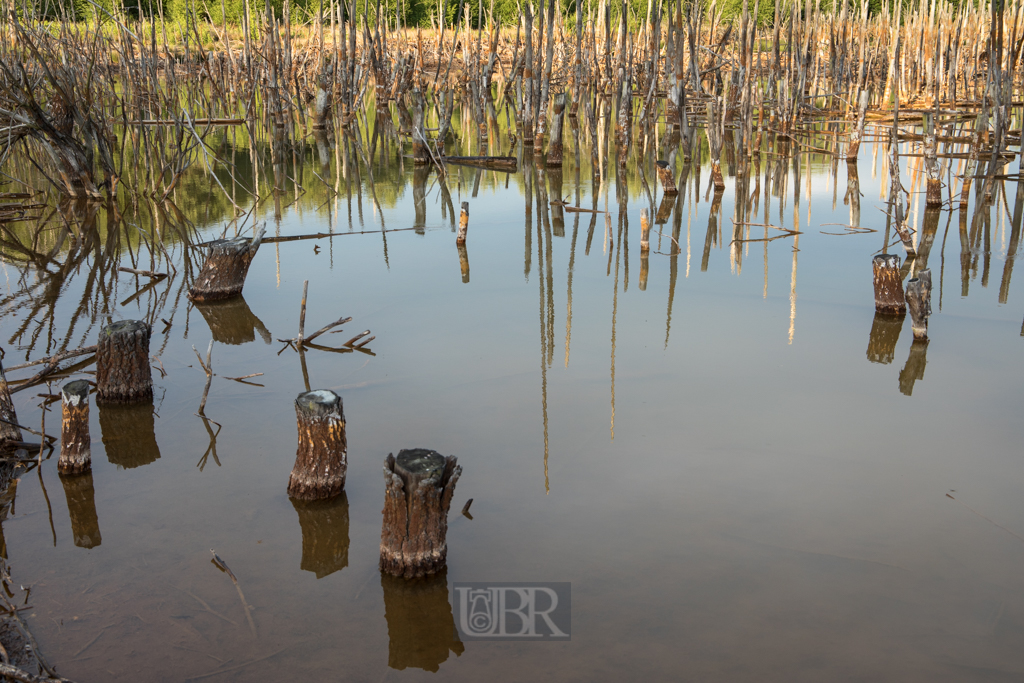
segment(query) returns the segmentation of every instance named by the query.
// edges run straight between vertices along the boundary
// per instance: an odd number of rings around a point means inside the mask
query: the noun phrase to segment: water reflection
[[[464,646],[457,634],[449,598],[447,570],[431,576],[412,580],[381,574],[381,580],[384,596],[385,617],[388,625],[389,641],[389,667],[393,669],[419,668],[436,673],[452,652],[457,656],[464,652]]]
[[[100,545],[102,541],[95,504],[94,493],[93,476],[91,472],[76,475],[59,475],[64,489],[71,523],[74,542],[76,546],[89,549]]]
[[[150,464],[160,458],[160,452],[155,435],[155,416],[152,402],[141,404],[123,405],[100,404],[98,408],[100,429],[105,450],[109,462],[121,468],[128,469]]]
[[[222,344],[239,345],[254,341],[257,332],[265,344],[270,344],[272,340],[271,334],[263,323],[251,310],[242,295],[229,300],[199,303],[194,304],[208,324],[214,341]]]
[[[905,316],[897,316],[884,314],[876,312],[871,327],[866,355],[868,360],[873,363],[890,364],[894,360],[895,350],[903,325]]]
[[[349,541],[349,505],[345,491],[339,495],[327,500],[310,501],[290,500],[298,515],[302,536],[302,556],[300,564],[300,570],[315,573],[317,580],[348,567]]]
[[[915,382],[924,378],[925,367],[927,363],[926,354],[928,344],[928,340],[914,340],[910,349],[907,361],[899,375],[899,384],[900,392],[907,396],[911,396],[913,392]]]

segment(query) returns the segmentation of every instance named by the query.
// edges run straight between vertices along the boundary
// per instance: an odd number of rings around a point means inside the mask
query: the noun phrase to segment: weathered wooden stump
[[[457,244],[465,244],[468,230],[469,212],[469,204],[468,200],[461,203],[461,208],[459,224],[457,235]]]
[[[659,160],[656,163],[658,176],[662,186],[664,195],[676,195],[678,192],[674,179],[671,167],[667,161]]]
[[[429,449],[409,449],[400,451],[397,458],[390,453],[385,462],[384,470],[386,489],[380,550],[380,569],[389,574],[407,578],[420,577],[438,572],[446,566],[446,546],[447,516],[455,486],[462,470],[454,456],[444,456]]]
[[[267,345],[272,342],[272,336],[261,320],[252,311],[242,295],[228,300],[197,303],[196,308],[202,315],[210,330],[213,340],[218,343],[232,345],[239,345],[254,341],[257,333]]]
[[[906,364],[901,371],[899,377],[899,383],[900,391],[903,395],[911,396],[916,381],[923,379],[927,361],[926,356],[928,341],[926,340],[915,340],[911,346]]]
[[[446,570],[442,570],[436,574],[416,580],[407,580],[382,573],[381,582],[383,591],[385,612],[389,635],[389,667],[393,669],[419,668],[432,672],[437,672],[441,663],[446,661],[450,653],[460,654],[465,650],[456,630],[450,601]]]
[[[65,384],[61,389],[62,408],[61,452],[58,463],[58,472],[65,474],[77,474],[91,471],[91,456],[89,422],[89,399],[90,383],[85,380],[77,380]]]
[[[148,324],[142,321],[123,320],[115,322],[101,329],[98,337],[96,359],[97,403],[131,403],[147,401],[153,397],[149,350],[151,330]]]
[[[651,227],[648,210],[646,208],[641,210],[640,214],[641,240],[641,252],[645,252],[649,251],[649,236]]]
[[[906,288],[906,302],[912,321],[912,332],[915,340],[927,340],[928,320],[931,312],[930,295],[932,285],[930,270],[925,269],[919,272],[917,276],[908,280]]]
[[[861,141],[864,136],[869,93],[865,88],[859,91],[858,100],[858,113],[856,125],[850,136],[846,157],[848,161],[856,161],[858,157]]]
[[[261,228],[254,238],[239,237],[231,239],[216,240],[209,243],[205,263],[189,291],[189,296],[193,301],[201,302],[228,299],[241,294],[249,267],[259,248],[265,229]]]
[[[900,260],[898,256],[889,254],[878,254],[873,259],[873,278],[876,312],[893,315],[906,313],[906,306],[900,273]]]
[[[937,142],[934,116],[930,113],[924,113],[924,139],[923,144],[924,162],[927,179],[926,205],[930,207],[937,207],[942,205],[941,166],[937,157]]]
[[[330,57],[326,57],[322,68],[316,79],[317,88],[315,98],[315,105],[314,130],[324,131],[332,127],[333,107],[333,64]]]
[[[109,462],[123,469],[131,469],[149,464],[160,458],[160,452],[155,433],[155,421],[152,402],[124,405],[98,404],[99,412],[99,423],[102,441]]]
[[[412,92],[413,106],[412,137],[413,137],[412,146],[413,163],[420,166],[430,164],[431,162],[430,154],[425,137],[424,122],[425,102],[422,93],[417,89]]]
[[[561,167],[563,164],[563,140],[565,105],[565,93],[560,93],[554,96],[553,103],[552,123],[546,159],[546,166],[551,167]]]
[[[80,474],[71,475],[59,474],[65,492],[72,530],[74,543],[78,547],[89,549],[100,545],[102,541],[95,504],[95,499],[93,478],[91,471]]]
[[[329,390],[315,390],[300,394],[295,401],[298,431],[298,445],[296,459],[288,484],[288,495],[299,500],[315,500],[333,497],[343,491],[347,469],[347,446],[346,427],[341,397]]]
[[[10,391],[3,368],[0,361],[0,420],[4,420],[0,424],[0,450],[12,447],[22,441],[21,430],[16,426],[18,421]]]
[[[905,316],[885,314],[876,312],[873,321],[866,353],[867,358],[871,363],[890,364],[894,359],[894,354],[902,328]]]
[[[292,504],[298,515],[302,536],[302,555],[300,565],[301,570],[314,573],[317,579],[323,578],[348,566],[349,542],[349,506],[347,498],[343,490],[340,495],[327,500],[305,501],[291,499]]]

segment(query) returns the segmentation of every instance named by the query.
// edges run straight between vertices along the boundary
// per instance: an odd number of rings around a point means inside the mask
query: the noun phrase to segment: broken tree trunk
[[[61,389],[62,407],[61,452],[58,464],[58,471],[63,474],[77,474],[91,471],[91,457],[89,423],[89,399],[90,383],[85,380],[77,380],[65,384]]]
[[[397,458],[391,454],[386,458],[384,469],[386,488],[380,549],[380,569],[388,574],[410,578],[433,574],[446,567],[446,546],[447,516],[456,483],[462,471],[454,456],[444,456],[429,449],[409,449],[400,451]]]
[[[315,115],[314,130],[324,131],[332,128],[333,110],[333,95],[334,69],[329,56],[324,59],[324,67],[317,76],[317,89],[315,99]]]
[[[856,161],[858,157],[860,144],[865,132],[866,113],[868,106],[868,91],[865,89],[860,91],[858,99],[858,109],[856,125],[850,136],[846,157],[848,161]]]
[[[873,277],[876,312],[893,315],[906,314],[906,304],[900,276],[900,260],[898,256],[889,254],[878,254],[873,259]]]
[[[0,424],[0,450],[22,441],[21,431],[17,426],[17,417],[10,391],[3,368],[0,362],[0,419],[4,420]]]
[[[560,93],[555,96],[553,104],[552,123],[550,134],[550,139],[546,159],[546,166],[551,167],[561,167],[563,164],[563,140],[565,105],[565,93]]]
[[[937,145],[934,115],[925,113],[924,117],[925,125],[925,132],[923,145],[925,169],[927,177],[926,205],[930,207],[942,206],[941,169],[937,156]]]
[[[919,272],[917,277],[908,279],[906,289],[906,304],[912,319],[912,332],[915,340],[927,340],[928,319],[931,312],[930,296],[931,288],[931,272],[927,269]]]
[[[153,397],[151,372],[149,357],[150,326],[142,321],[123,320],[112,323],[100,331],[96,354],[97,402],[116,403],[135,403],[149,400]]]
[[[413,140],[412,145],[413,163],[416,165],[425,165],[431,162],[424,129],[425,102],[422,93],[417,89],[412,92],[413,102],[413,119],[412,132]]]
[[[456,240],[457,244],[465,244],[467,236],[469,215],[469,201],[463,201],[461,207],[461,211],[458,231]]]
[[[347,446],[346,427],[341,398],[331,390],[320,390],[301,393],[295,400],[298,430],[298,446],[296,460],[288,483],[288,496],[302,500],[315,500],[333,497],[343,490],[347,471]]]
[[[216,240],[208,244],[207,256],[201,271],[189,291],[190,299],[199,302],[227,299],[241,295],[249,267],[258,250],[266,228],[261,228],[254,238],[239,237],[228,240]]]

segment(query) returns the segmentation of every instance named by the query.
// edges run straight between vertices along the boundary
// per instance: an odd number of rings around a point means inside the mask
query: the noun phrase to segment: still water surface
[[[761,192],[747,222],[802,230],[772,242],[729,242],[782,234],[756,225],[734,230],[734,177],[714,216],[705,164],[699,186],[692,170],[668,221],[655,226],[646,274],[639,249],[641,208],[655,208],[631,167],[624,213],[614,174],[594,191],[590,168],[556,177],[523,164],[515,175],[451,167],[447,185],[455,207],[470,201],[467,278],[434,174],[425,180],[420,202],[412,168],[391,162],[371,190],[365,167],[346,165],[338,196],[285,196],[278,221],[270,200],[254,211],[271,236],[407,228],[419,223],[422,230],[263,245],[253,263],[242,303],[226,309],[191,308],[178,291],[182,275],[132,303],[118,305],[147,280],[122,272],[108,309],[113,318],[158,317],[151,347],[167,374],[155,373],[154,417],[92,405],[92,506],[87,482],[61,483],[53,459],[21,479],[3,534],[15,579],[31,584],[29,621],[45,653],[64,675],[79,681],[459,680],[1024,681],[1024,469],[1021,420],[1024,278],[1012,279],[1013,182],[966,220],[973,240],[962,255],[958,213],[941,212],[927,262],[935,282],[929,344],[912,347],[909,327],[874,320],[870,259],[886,244],[883,154],[866,149],[859,164],[862,232],[828,224],[851,224],[845,165],[805,154],[749,182],[745,193]],[[463,467],[450,519],[447,575],[417,587],[381,577],[377,569],[385,455],[415,446],[456,455]],[[290,501],[285,491],[297,444],[293,398],[305,388],[299,356],[275,340],[295,336],[303,281],[310,280],[306,333],[343,315],[354,318],[329,346],[370,328],[372,354],[305,353],[310,386],[340,393],[348,425],[349,474],[341,499],[310,505]],[[573,640],[562,643],[461,643],[450,635],[452,581],[571,581]],[[9,366],[47,351],[21,334],[26,309],[8,306],[0,324]],[[204,351],[212,335],[215,373],[205,413],[221,425],[213,456],[206,426],[195,414],[205,381],[191,347]],[[87,265],[64,281],[54,307],[57,323],[74,318],[89,276]],[[230,565],[253,611],[254,638],[231,580],[211,563],[211,547]],[[919,241],[926,238],[922,183],[907,173]],[[36,389],[14,395],[23,422],[38,423]],[[200,205],[190,210],[204,240],[220,236],[224,221],[205,220]],[[608,214],[562,213],[547,204],[558,196]],[[96,342],[84,323],[69,336],[68,348]],[[261,372],[252,387],[223,379]],[[19,270],[8,264],[8,292],[17,291]],[[472,520],[457,513],[472,496]],[[83,319],[103,322],[102,305]]]

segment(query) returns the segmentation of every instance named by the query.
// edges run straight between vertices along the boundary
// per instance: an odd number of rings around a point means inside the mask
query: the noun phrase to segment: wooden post
[[[90,470],[83,473],[74,475],[59,474],[65,492],[72,530],[74,543],[78,547],[89,549],[100,545],[102,541],[95,504],[95,498],[93,478]]]
[[[134,468],[149,464],[160,458],[160,453],[155,434],[155,422],[152,402],[124,406],[98,403],[99,411],[99,423],[103,445],[109,462],[123,469]]]
[[[930,296],[931,288],[931,271],[927,269],[919,272],[917,277],[908,279],[906,289],[906,302],[912,321],[912,332],[915,340],[927,340],[928,319],[931,312]]]
[[[900,260],[898,256],[889,254],[878,254],[873,259],[873,275],[876,312],[892,315],[897,314],[906,314],[906,304],[900,276]]]
[[[658,176],[662,186],[664,195],[668,195],[675,196],[678,192],[669,163],[663,160],[658,160],[656,163]]]
[[[16,425],[18,421],[10,391],[3,368],[0,361],[0,419],[4,420],[0,425],[0,449],[5,449],[11,447],[15,444],[22,441],[21,431]]]
[[[924,116],[925,127],[923,148],[925,167],[927,178],[926,205],[930,207],[937,207],[942,205],[941,173],[941,166],[937,158],[937,145],[934,116],[927,112]]]
[[[65,384],[61,389],[62,405],[62,418],[61,451],[58,463],[58,471],[63,474],[77,474],[91,471],[91,456],[89,422],[89,399],[90,383],[85,380],[77,380]]]
[[[298,430],[298,446],[295,464],[291,473],[287,490],[290,497],[302,500],[313,500],[329,498],[337,495],[343,490],[347,471],[347,446],[346,427],[341,398],[331,390],[319,390],[302,393],[295,400]]]
[[[469,201],[464,201],[461,205],[461,209],[459,225],[457,236],[456,244],[465,244],[468,230],[469,210]]]
[[[904,320],[904,315],[891,315],[876,312],[872,323],[866,355],[869,362],[881,364],[890,364],[894,359],[894,354],[902,328]]]
[[[565,107],[565,93],[556,94],[553,101],[552,126],[550,133],[550,139],[546,159],[546,166],[551,167],[561,167],[563,164],[563,138]]]
[[[101,329],[98,340],[96,357],[97,403],[133,403],[151,400],[153,395],[149,351],[151,330],[148,324],[142,321],[122,320],[113,323]]]
[[[420,577],[438,572],[446,567],[446,546],[447,516],[456,483],[462,471],[454,456],[444,456],[429,449],[409,449],[400,451],[397,457],[389,453],[384,466],[386,489],[380,549],[380,570],[388,574],[409,578]]]
[[[346,494],[343,490],[340,495],[327,500],[307,501],[291,499],[292,504],[298,515],[302,536],[302,555],[300,565],[300,570],[311,572],[319,579],[345,568],[349,563],[348,559],[350,542],[349,537],[349,506]]]
[[[381,575],[386,622],[388,626],[389,642],[388,666],[393,669],[418,668],[437,673],[441,664],[446,661],[450,653],[461,654],[465,648],[456,631],[445,569],[435,574],[418,580],[409,580],[385,574]]]
[[[232,298],[241,294],[249,267],[259,247],[266,228],[261,228],[254,238],[239,237],[231,239],[216,240],[209,243],[205,263],[189,291],[190,298],[194,301],[208,301]]]

